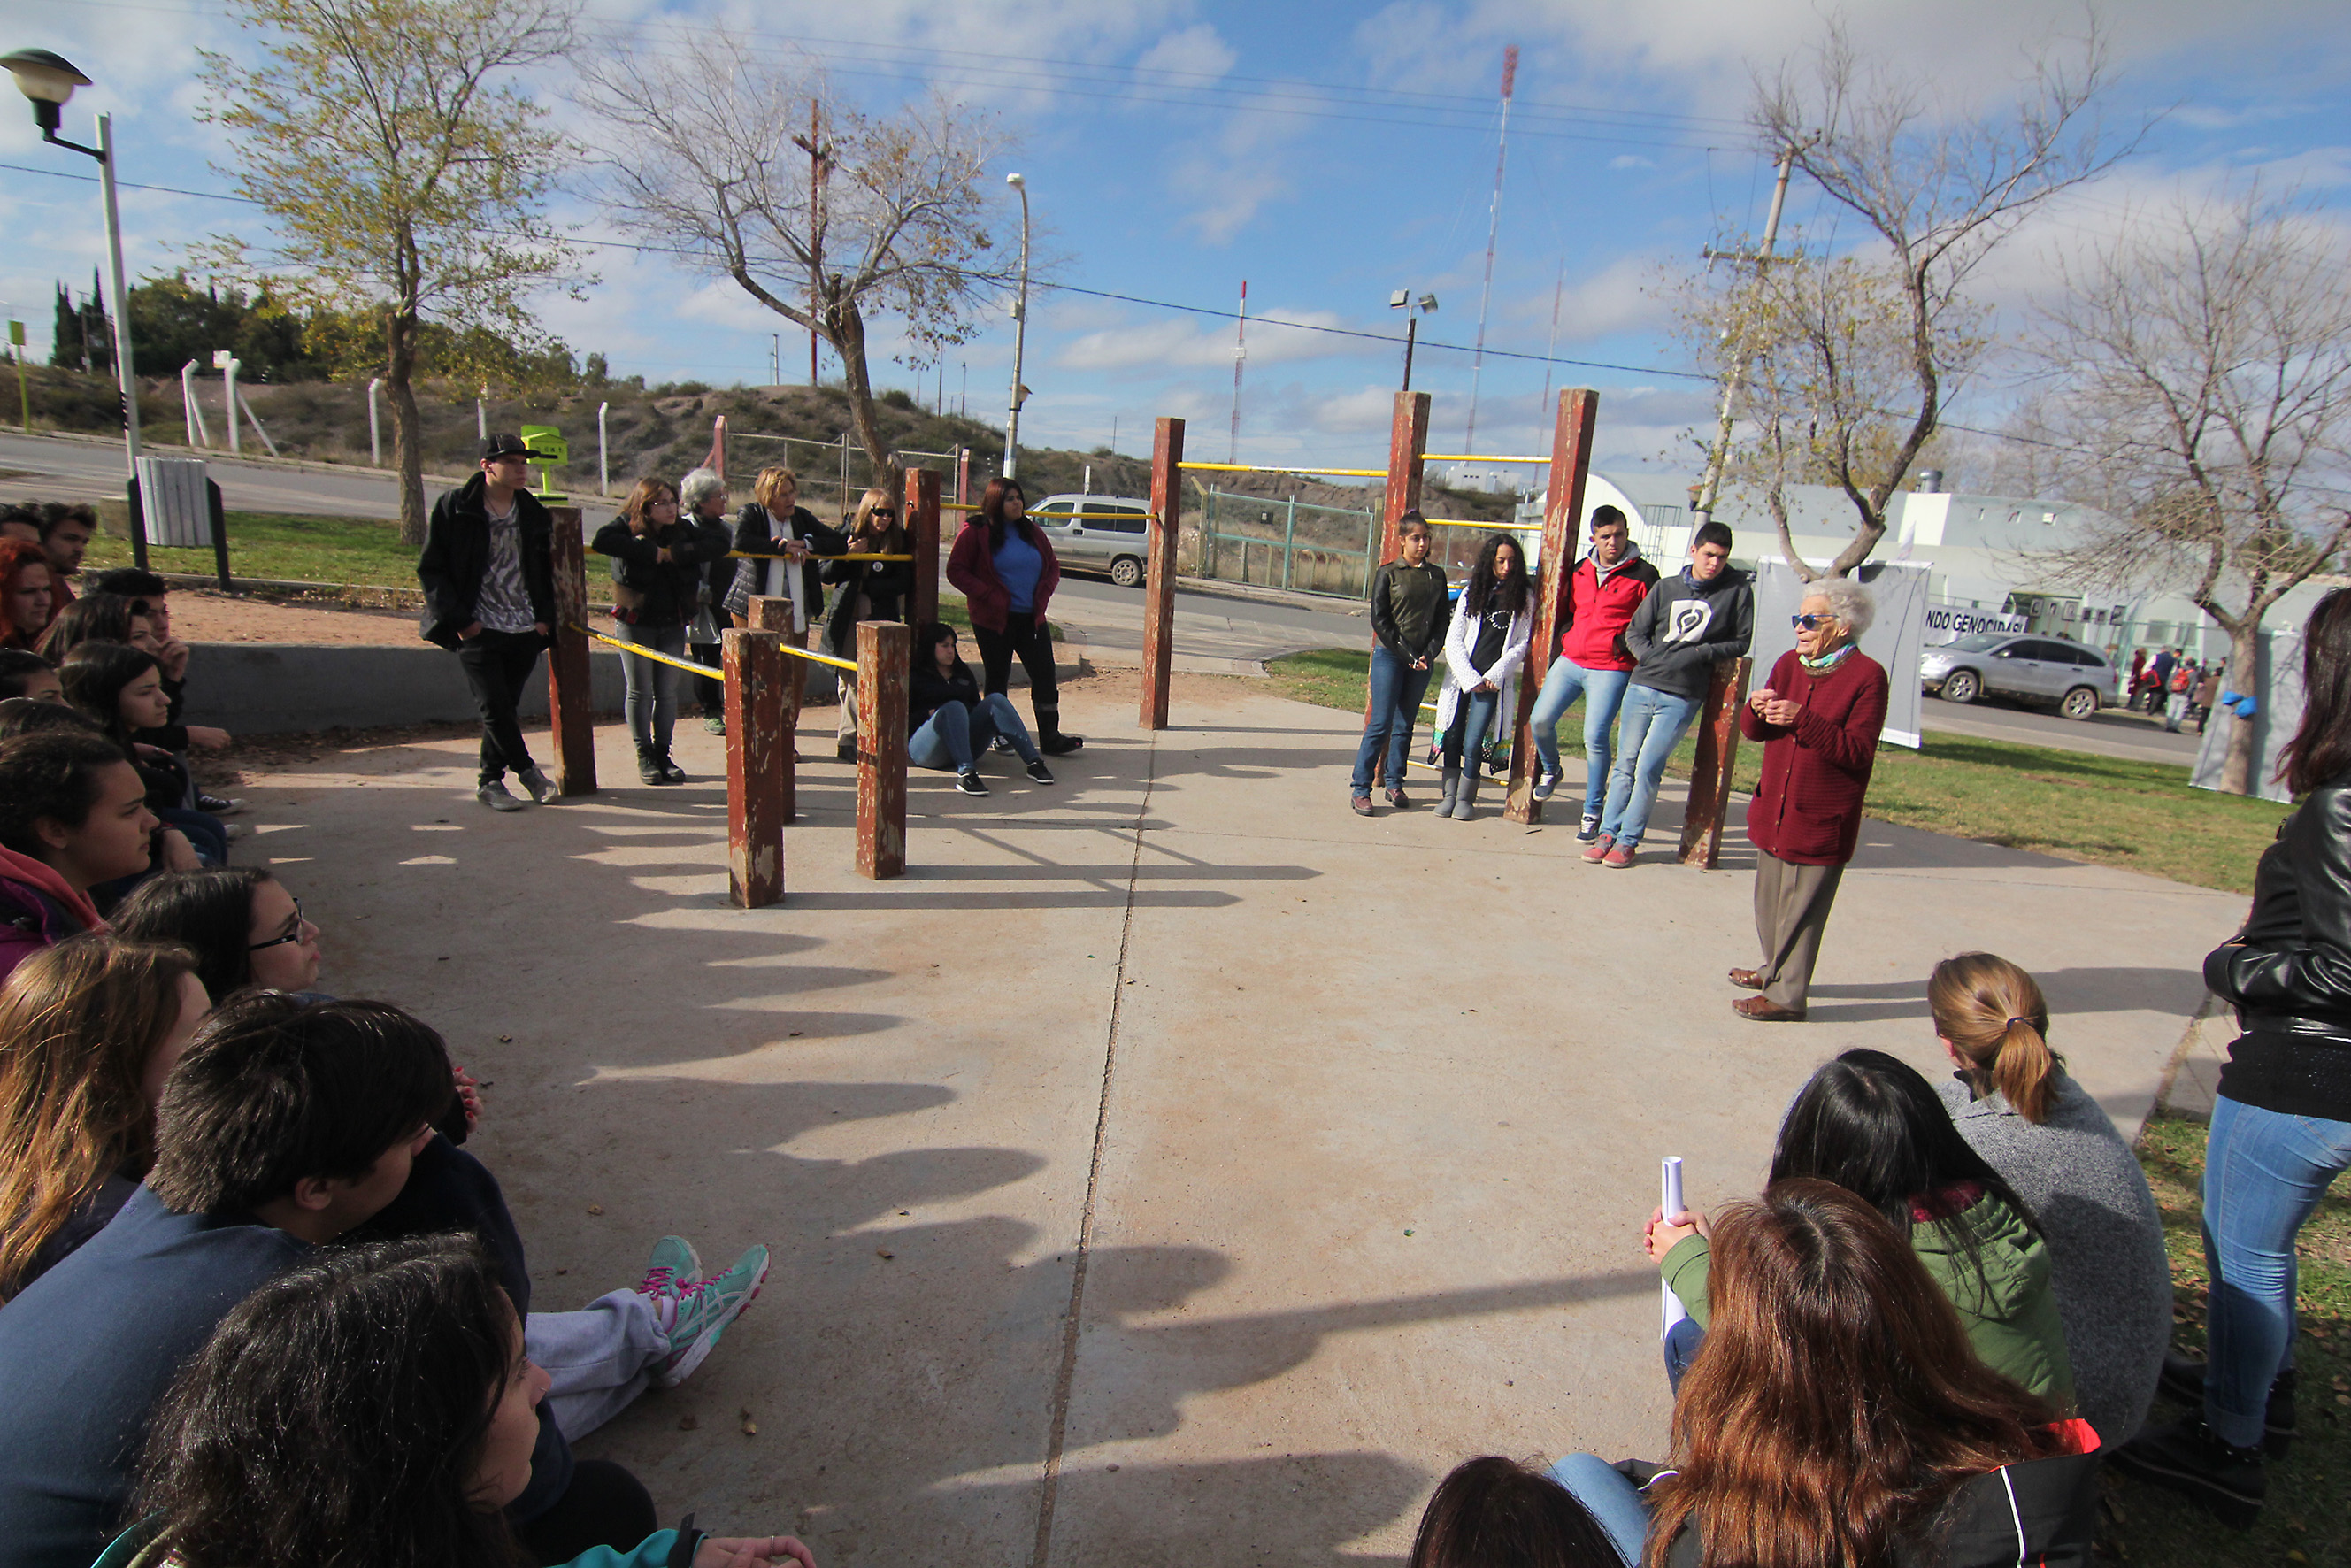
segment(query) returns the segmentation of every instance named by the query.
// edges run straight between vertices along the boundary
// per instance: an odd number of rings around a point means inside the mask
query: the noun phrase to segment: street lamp
[[[1415,309],[1410,289],[1399,289],[1393,292],[1389,302],[1390,308],[1405,309],[1407,316],[1407,336],[1404,364],[1403,390],[1409,392],[1418,314],[1434,313],[1438,308],[1437,298],[1432,293],[1423,293]]]
[[[1007,183],[1019,190],[1021,204],[1021,238],[1019,288],[1012,312],[1016,325],[1015,356],[1006,435],[1005,459],[1002,471],[1004,478],[1014,478],[1017,469],[1017,434],[1019,413],[1029,392],[1021,381],[1024,350],[1029,249],[1029,209],[1024,176],[1017,172],[1007,174]]]
[[[96,118],[98,146],[92,149],[60,137],[60,110],[78,87],[91,85],[91,79],[57,54],[42,49],[23,49],[0,57],[0,63],[13,74],[20,90],[31,102],[45,141],[91,156],[99,162],[105,225],[112,274],[114,354],[121,401],[128,467],[135,481],[140,450],[140,433],[124,264],[118,208],[110,114]]]

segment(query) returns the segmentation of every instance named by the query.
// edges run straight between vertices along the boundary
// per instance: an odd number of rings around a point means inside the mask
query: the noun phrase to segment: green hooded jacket
[[[1981,1270],[1940,1227],[1922,1219],[1914,1225],[1910,1241],[1922,1264],[1956,1309],[1976,1353],[1990,1367],[2056,1406],[2064,1416],[2076,1413],[2072,1374],[2052,1281],[2052,1263],[2045,1245],[2015,1211],[1997,1197],[1987,1193],[1959,1217],[1978,1244]],[[1663,1276],[1692,1319],[1703,1329],[1709,1321],[1708,1281],[1710,1250],[1706,1238],[1693,1235],[1676,1244],[1660,1265]]]

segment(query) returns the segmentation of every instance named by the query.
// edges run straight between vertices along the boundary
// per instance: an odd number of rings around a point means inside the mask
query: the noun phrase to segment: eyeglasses
[[[1824,624],[1837,622],[1840,618],[1833,614],[1803,613],[1792,615],[1791,622],[1792,627],[1799,630],[1816,630]]]
[[[248,945],[248,953],[261,951],[277,946],[298,943],[304,939],[303,933],[305,923],[299,898],[293,898],[295,908],[290,928],[287,933],[265,942]]]

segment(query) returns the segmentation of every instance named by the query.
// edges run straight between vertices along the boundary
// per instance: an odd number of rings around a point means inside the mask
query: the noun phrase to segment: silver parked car
[[[1064,569],[1107,573],[1113,582],[1123,587],[1138,587],[1144,581],[1150,503],[1145,499],[1076,494],[1049,495],[1028,511],[1030,518],[1045,533]]]
[[[1956,704],[1967,704],[1987,695],[2054,705],[2064,716],[2082,721],[2093,717],[2102,706],[2119,703],[2117,672],[2100,652],[2071,640],[2041,634],[1978,632],[1923,650],[1920,673],[1923,688]]]

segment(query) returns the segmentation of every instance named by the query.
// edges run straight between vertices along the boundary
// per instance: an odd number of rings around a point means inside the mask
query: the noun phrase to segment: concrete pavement
[[[469,739],[329,749],[252,779],[253,861],[270,860],[325,929],[328,988],[416,1007],[485,1081],[491,1111],[473,1145],[506,1182],[550,1311],[635,1279],[664,1230],[693,1236],[713,1268],[756,1239],[777,1255],[768,1291],[691,1382],[640,1404],[581,1448],[638,1467],[668,1519],[691,1507],[706,1529],[801,1531],[825,1564],[1353,1564],[1400,1562],[1434,1480],[1474,1453],[1661,1454],[1669,1405],[1656,1348],[1657,1282],[1636,1246],[1663,1153],[1687,1155],[1692,1200],[1711,1206],[1759,1184],[1780,1106],[1826,1055],[1866,1043],[1937,1069],[1922,986],[1935,958],[1979,946],[2029,961],[2052,997],[2054,1044],[2126,1130],[2136,1127],[2203,995],[2196,965],[2241,915],[2241,898],[1871,823],[1839,901],[1808,1026],[1753,1026],[1731,1016],[1722,969],[1751,959],[1749,852],[1734,833],[1720,873],[1650,862],[1613,873],[1576,860],[1572,828],[1347,813],[1351,718],[1225,682],[1178,677],[1174,731],[1139,733],[1131,674],[1073,683],[1064,710],[1090,743],[1043,789],[992,758],[986,801],[919,771],[910,785],[909,876],[877,885],[852,875],[848,769],[804,764],[782,907],[748,913],[726,906],[718,741],[682,727],[684,789],[626,788],[508,818],[472,801]],[[606,779],[632,779],[623,731],[599,736]]]

